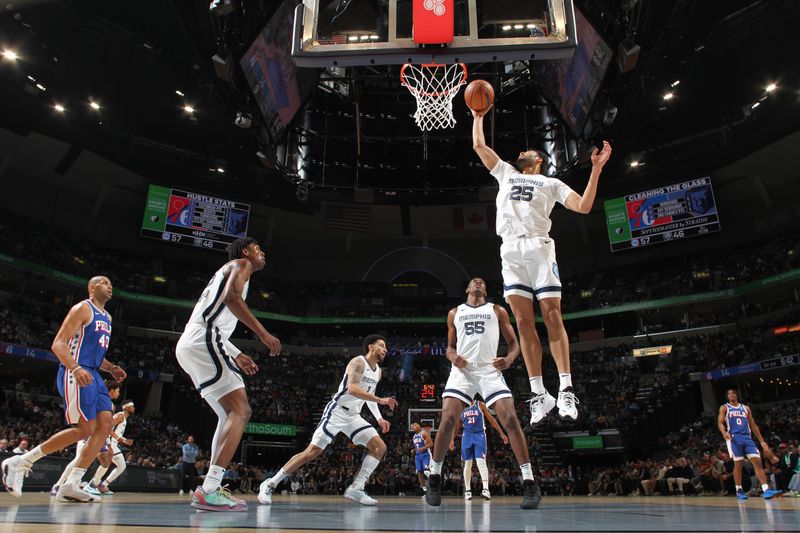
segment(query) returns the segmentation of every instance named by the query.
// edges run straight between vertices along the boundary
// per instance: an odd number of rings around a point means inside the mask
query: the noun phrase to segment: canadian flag
[[[453,207],[453,226],[454,230],[485,230],[493,228],[495,220],[495,208],[486,206],[467,206],[463,207]]]

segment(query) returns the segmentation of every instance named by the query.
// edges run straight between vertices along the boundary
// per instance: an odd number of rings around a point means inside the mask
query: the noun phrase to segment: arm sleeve
[[[509,175],[514,173],[515,171],[514,167],[508,163],[502,160],[498,160],[495,166],[489,173],[500,183],[507,179]]]
[[[376,402],[366,402],[369,409],[377,421],[383,419],[378,406]]]
[[[572,188],[557,178],[549,178],[549,182],[551,194],[554,200],[565,206],[567,199],[571,193],[575,192]]]
[[[225,340],[223,344],[225,352],[231,357],[235,359],[242,353],[238,348],[229,341]]]

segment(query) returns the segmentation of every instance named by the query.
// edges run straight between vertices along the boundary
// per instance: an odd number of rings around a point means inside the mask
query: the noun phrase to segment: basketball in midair
[[[468,107],[475,111],[481,112],[489,109],[493,103],[494,99],[494,89],[490,83],[481,79],[476,79],[469,83],[466,88],[464,96]]]

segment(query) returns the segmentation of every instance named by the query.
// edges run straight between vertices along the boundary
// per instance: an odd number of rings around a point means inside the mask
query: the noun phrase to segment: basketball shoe
[[[491,500],[491,494],[489,490],[487,489],[482,489],[481,496],[484,500]]]
[[[427,482],[426,503],[432,506],[439,506],[441,503],[441,474],[431,474],[428,478]]]
[[[60,487],[56,495],[56,501],[61,502],[69,502],[92,503],[100,502],[99,494],[97,495],[92,494],[82,489],[76,484],[66,483]]]
[[[269,505],[272,503],[271,500],[272,494],[274,489],[268,483],[268,479],[261,483],[258,496],[258,501],[262,504]]]
[[[520,508],[523,509],[534,509],[538,508],[541,498],[541,492],[537,483],[533,480],[523,480],[523,499]]]
[[[529,400],[528,401],[531,415],[530,424],[534,425],[542,421],[546,416],[556,405],[556,400],[553,396],[546,392],[536,395]]]
[[[573,393],[572,387],[568,387],[559,392],[557,404],[559,411],[559,415],[563,418],[569,418],[576,421],[578,414],[577,405],[580,403]]]
[[[471,490],[465,490],[464,493],[464,498],[467,502],[468,501],[472,499],[472,495]]]
[[[207,493],[203,490],[202,486],[198,486],[194,492],[192,499],[191,506],[201,510],[214,511],[240,512],[247,511],[248,506],[246,502],[232,496],[229,491],[222,487],[211,493]]]
[[[372,506],[377,505],[377,500],[371,497],[366,493],[364,489],[358,489],[351,485],[345,490],[344,497],[347,499],[363,505]]]
[[[32,464],[24,459],[20,456],[13,456],[2,461],[2,477],[3,483],[6,489],[12,496],[21,497],[24,480],[29,474]]]

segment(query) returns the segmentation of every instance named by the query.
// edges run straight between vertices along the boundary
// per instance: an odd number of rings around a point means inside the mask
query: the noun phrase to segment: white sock
[[[367,481],[380,462],[380,460],[370,455],[366,455],[362,463],[361,469],[356,476],[352,486],[358,490],[364,490]]]
[[[531,389],[534,394],[542,394],[547,392],[544,386],[543,380],[542,376],[535,376],[529,378]]]
[[[41,446],[37,445],[36,447],[21,456],[22,459],[30,463],[34,463],[46,455],[42,450]]]
[[[743,490],[743,487],[740,485],[736,485],[735,487],[737,491]]]
[[[82,479],[86,472],[85,468],[74,467],[67,480],[65,484],[68,485],[73,484],[77,486],[79,485]]]
[[[216,491],[220,488],[225,470],[223,467],[216,465],[209,466],[202,488],[208,494]]]
[[[101,464],[97,469],[93,477],[92,482],[95,487],[99,486],[103,477],[108,470],[109,469],[103,466]]]
[[[769,484],[765,483],[761,485],[762,491],[766,491],[770,489]]]
[[[476,461],[481,478],[482,484],[484,490],[488,490],[489,484],[489,476],[488,467],[485,459],[478,458]]]
[[[464,489],[466,491],[471,491],[471,486],[472,468],[473,460],[465,460],[463,467]]]
[[[520,467],[522,474],[523,480],[533,480],[534,478],[532,472],[532,468],[530,463],[527,463],[520,465]]]
[[[432,459],[431,458],[430,465],[430,473],[433,475],[440,475],[441,473],[442,466],[443,462],[438,462]]]
[[[268,485],[273,488],[277,487],[288,475],[282,467],[273,477],[268,480]]]
[[[560,373],[559,376],[560,381],[559,390],[562,391],[568,387],[572,387],[571,374],[569,373]]]

